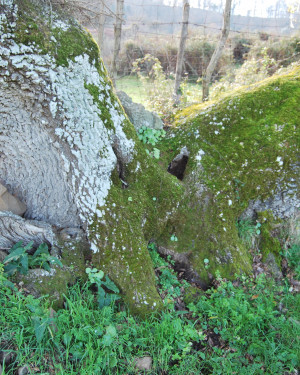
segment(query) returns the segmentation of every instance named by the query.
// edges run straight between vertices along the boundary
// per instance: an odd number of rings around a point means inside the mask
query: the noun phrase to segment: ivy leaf
[[[111,325],[109,326],[108,326],[106,330],[106,334],[103,336],[103,340],[102,341],[103,345],[108,346],[109,346],[114,342],[114,338],[117,336],[117,332],[115,327]]]
[[[45,255],[49,254],[48,245],[45,243],[44,243],[40,245],[39,246],[35,252],[33,256],[36,257],[41,254],[47,254]]]
[[[116,293],[119,293],[119,289],[118,288],[112,280],[111,281],[107,275],[105,281],[102,282],[102,284],[110,290]]]
[[[28,271],[28,257],[29,256],[26,255],[22,256],[21,261],[22,269],[21,267],[20,273],[26,275]]]
[[[8,255],[4,258],[3,264],[6,264],[12,261],[13,260],[18,260],[21,256],[22,255],[26,252],[24,248],[23,247],[19,247],[13,251]]]
[[[47,318],[43,319],[42,319],[39,317],[33,317],[32,321],[33,321],[35,335],[38,343],[39,343],[42,341],[47,325]]]

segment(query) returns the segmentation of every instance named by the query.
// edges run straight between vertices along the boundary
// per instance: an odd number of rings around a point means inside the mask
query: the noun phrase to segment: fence
[[[121,44],[121,50],[118,61],[118,76],[116,82],[117,88],[124,89],[133,95],[135,101],[140,96],[146,95],[142,87],[132,76],[130,78],[132,64],[136,58],[140,58],[148,53],[156,57],[160,60],[166,74],[171,75],[175,73],[177,52],[179,43],[182,14],[182,6],[178,5],[169,6],[163,3],[163,0],[124,0],[124,9]],[[241,62],[244,54],[248,51],[248,47],[259,41],[267,46],[275,43],[279,46],[297,32],[297,29],[291,27],[289,15],[284,16],[283,12],[275,17],[264,18],[235,15],[231,17],[230,35],[222,58],[215,73],[215,78],[220,77],[228,67]],[[189,30],[184,59],[184,71],[187,82],[195,83],[197,78],[201,78],[206,68],[222,27],[222,13],[209,9],[191,8],[188,26]],[[102,55],[107,66],[110,67],[114,48],[115,1],[106,0],[107,14],[105,18]],[[98,37],[99,20],[95,18],[88,26],[94,36]],[[298,57],[298,52],[295,48],[294,57]],[[286,56],[276,56],[279,58],[286,59]],[[269,10],[269,16],[273,13]],[[204,2],[198,0],[199,4]]]

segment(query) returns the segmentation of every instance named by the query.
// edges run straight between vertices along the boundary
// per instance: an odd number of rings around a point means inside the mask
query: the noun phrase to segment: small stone
[[[1,184],[0,185],[0,211],[9,211],[17,215],[18,215],[22,216],[25,212],[27,208],[25,204],[19,200],[19,199],[8,192],[6,187]]]
[[[150,356],[147,356],[143,357],[135,359],[135,367],[139,370],[146,371],[150,371],[152,367],[152,358]]]
[[[27,365],[20,367],[18,370],[18,375],[27,375],[29,372],[29,367]]]
[[[144,106],[138,103],[134,103],[130,97],[126,93],[122,91],[118,91],[117,94],[122,105],[129,119],[132,123],[136,129],[138,131],[143,125],[153,129],[163,129],[163,123],[159,116],[155,113],[149,111],[144,108]]]
[[[5,351],[0,351],[0,362],[6,364],[4,365],[8,365],[13,361],[14,355],[14,353],[13,352]]]
[[[275,279],[279,280],[283,278],[282,272],[281,271],[276,262],[276,260],[273,254],[271,253],[269,253],[266,260],[265,265],[266,266],[268,271]]]

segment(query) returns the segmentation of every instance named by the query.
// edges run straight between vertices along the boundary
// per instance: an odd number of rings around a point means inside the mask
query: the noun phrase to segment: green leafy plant
[[[172,79],[166,77],[160,62],[159,59],[147,53],[143,58],[137,59],[133,64],[133,70],[138,76],[144,86],[148,88],[148,97],[147,104],[149,108],[153,111],[157,112],[165,121],[170,121],[173,115],[174,111],[173,91],[174,83]],[[151,82],[150,87],[147,83]]]
[[[171,241],[174,242],[178,242],[178,239],[174,233],[170,238]]]
[[[52,270],[51,269],[51,265],[57,265],[61,267],[63,267],[63,265],[60,260],[56,257],[50,255],[47,244],[44,243],[39,246],[31,258],[31,256],[29,256],[29,267],[32,268],[42,268],[48,271]]]
[[[163,129],[154,129],[144,126],[142,126],[139,130],[138,135],[139,139],[145,144],[149,144],[153,146],[155,146],[159,140],[160,141],[163,138],[165,137],[166,133]]]
[[[257,279],[242,276],[233,283],[218,277],[218,287],[201,293],[201,298],[195,298],[186,311],[175,310],[170,303],[162,312],[141,319],[131,314],[124,305],[109,305],[100,309],[95,301],[95,288],[91,288],[91,280],[83,284],[77,283],[68,289],[65,299],[65,308],[58,310],[56,314],[50,314],[47,298],[36,298],[11,288],[0,281],[0,321],[3,327],[0,333],[0,342],[1,350],[14,353],[13,361],[5,370],[5,374],[10,375],[17,373],[18,368],[26,364],[32,369],[39,368],[39,373],[80,374],[135,374],[139,372],[135,366],[136,358],[146,355],[153,358],[151,374],[236,374],[247,375],[296,373],[299,367],[300,349],[299,312],[300,294],[290,293],[288,286],[275,284],[274,280],[261,277]],[[158,274],[165,266],[170,273],[174,272],[170,266],[170,258],[163,258],[157,253],[155,243],[148,245],[151,257]],[[103,280],[104,276],[101,271],[90,272],[92,281]],[[163,292],[167,300],[172,298],[165,289]],[[0,268],[0,280],[7,278]],[[165,288],[171,287],[166,282]]]
[[[206,270],[207,269],[209,268],[209,259],[205,258],[203,262],[204,262],[204,266]]]
[[[166,305],[170,307],[174,304],[174,298],[180,297],[182,294],[181,288],[189,285],[185,280],[179,281],[176,272],[172,269],[176,262],[170,257],[172,256],[167,256],[166,260],[160,256],[157,250],[155,243],[149,243],[148,248],[153,264],[153,265],[156,270],[158,275],[157,280],[159,287],[160,293],[164,300]]]
[[[112,280],[107,276],[105,278],[105,282],[103,279],[105,273],[101,270],[98,271],[97,268],[86,268],[86,272],[88,276],[89,280],[91,284],[96,284],[97,288],[97,301],[100,309],[105,306],[109,306],[113,302],[120,299],[119,292],[120,292],[118,288]],[[105,288],[111,292],[106,292]]]
[[[6,256],[3,262],[5,266],[4,271],[6,274],[11,275],[18,273],[25,275],[27,274],[30,268],[42,268],[48,271],[52,270],[51,269],[51,265],[55,264],[61,267],[63,266],[59,259],[49,254],[48,248],[48,244],[41,244],[34,253],[33,256],[27,253],[32,249],[33,245],[33,241],[29,242],[26,246],[23,246],[22,240],[13,246],[10,251],[9,255]]]
[[[139,130],[138,135],[139,139],[145,144],[152,145],[150,146],[155,146],[161,139],[165,137],[166,133],[163,129],[158,130],[146,127],[147,126],[142,126]],[[160,155],[160,151],[157,147],[153,147],[152,151],[146,149],[146,152],[153,157],[157,159],[159,159]]]
[[[218,81],[212,85],[211,96],[212,99],[216,99],[221,97],[226,93],[231,90],[238,88],[244,85],[249,85],[260,81],[270,76],[278,67],[278,65],[276,61],[268,55],[266,48],[262,48],[257,57],[251,58],[246,61],[238,68],[234,68],[228,71],[227,74]]]
[[[40,299],[36,299],[31,296],[29,296],[26,307],[30,310],[31,314],[31,319],[35,337],[36,337],[37,343],[41,343],[41,342],[45,337],[50,335],[53,339],[55,328],[54,321],[54,317],[50,317],[50,310],[46,309],[41,300]],[[45,334],[48,333],[48,335]]]
[[[254,246],[255,241],[258,237],[260,235],[261,229],[261,223],[257,222],[253,224],[253,221],[249,219],[245,219],[247,220],[239,220],[236,224],[236,228],[237,226],[239,236],[241,239],[246,245],[248,247]]]
[[[289,266],[294,270],[295,274],[297,280],[300,280],[300,245],[298,244],[293,244],[290,248],[286,250],[281,253],[285,258],[287,258]]]

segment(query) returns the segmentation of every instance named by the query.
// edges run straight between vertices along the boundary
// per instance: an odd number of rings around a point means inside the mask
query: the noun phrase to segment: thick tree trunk
[[[206,284],[218,269],[223,277],[230,278],[236,273],[251,271],[251,262],[248,251],[238,237],[236,220],[250,199],[254,202],[250,212],[272,210],[279,218],[287,218],[299,210],[298,132],[299,115],[297,110],[300,70],[296,69],[293,76],[282,77],[246,93],[240,93],[215,106],[206,107],[205,111],[191,110],[189,117],[176,122],[180,129],[164,139],[163,149],[171,152],[163,153],[159,164],[147,155],[114,95],[96,46],[88,33],[53,12],[53,29],[36,31],[40,44],[25,45],[17,27],[26,16],[12,1],[1,8],[0,27],[1,38],[0,67],[0,181],[3,185],[1,198],[7,193],[5,189],[26,204],[25,218],[45,221],[48,225],[27,221],[6,213],[0,216],[0,245],[7,251],[15,239],[53,242],[56,232],[77,242],[61,253],[66,267],[75,266],[85,271],[85,250],[76,239],[76,232],[88,237],[90,248],[87,258],[93,262],[93,266],[104,271],[119,287],[131,309],[142,314],[163,307],[157,291],[153,266],[147,247],[148,239],[155,239],[162,253],[172,255],[176,261],[182,262],[192,283]],[[265,125],[265,111],[249,111],[258,90],[261,98],[258,109],[273,108],[269,100],[274,100],[274,86],[282,88],[276,91],[278,106]],[[31,15],[37,24],[48,25],[46,16],[50,12],[42,12],[37,1],[32,1]],[[58,277],[64,277],[65,269],[55,271]],[[54,285],[50,274],[45,281],[48,285]],[[291,117],[286,125],[287,109]],[[48,49],[45,55],[41,47]],[[50,223],[53,233],[47,229]],[[61,50],[66,45],[71,49]],[[252,134],[260,135],[254,139]]]
[[[111,70],[111,76],[114,86],[117,76],[117,62],[120,50],[121,40],[122,24],[123,18],[124,0],[117,0],[117,6],[115,23],[114,30],[114,49],[112,65]]]
[[[180,101],[180,94],[179,90],[182,76],[183,61],[184,55],[185,45],[188,34],[188,32],[189,8],[190,10],[189,0],[184,0],[183,11],[182,23],[181,34],[178,52],[177,58],[176,71],[175,83],[174,90],[174,98],[176,104]]]
[[[223,20],[223,24],[221,37],[216,47],[206,71],[205,77],[203,79],[202,93],[203,91],[202,101],[207,101],[209,97],[209,87],[211,80],[212,75],[220,58],[226,42],[229,34],[230,28],[230,20],[231,12],[232,0],[226,0],[225,8],[224,13]]]

